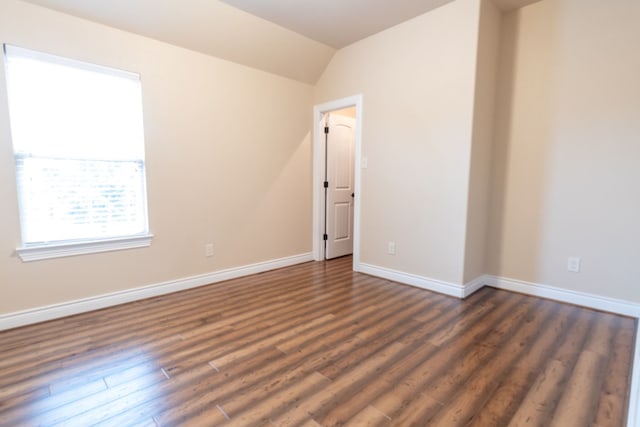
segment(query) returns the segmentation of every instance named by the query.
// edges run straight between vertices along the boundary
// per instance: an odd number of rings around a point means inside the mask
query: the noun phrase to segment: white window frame
[[[23,262],[27,262],[73,256],[129,249],[149,247],[154,236],[149,232],[145,170],[142,174],[144,223],[145,232],[130,235],[81,239],[59,240],[48,242],[26,243],[22,240],[21,247],[16,248],[16,253]],[[109,68],[38,52],[20,48],[5,44],[3,57],[8,68],[7,49],[23,52],[36,58],[45,61],[85,69],[95,70],[115,74],[133,74],[128,72]],[[23,227],[22,208],[20,214],[21,228]],[[14,159],[17,154],[14,148]]]
[[[137,248],[149,247],[153,238],[153,234],[148,233],[143,235],[119,238],[94,240],[89,240],[85,242],[78,242],[80,241],[26,246],[16,249],[16,253],[18,254],[22,261],[26,262],[89,254]]]

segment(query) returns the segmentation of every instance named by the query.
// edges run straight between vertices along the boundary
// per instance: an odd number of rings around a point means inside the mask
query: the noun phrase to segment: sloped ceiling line
[[[30,3],[120,29],[296,80],[308,84],[315,84],[334,54],[338,49],[455,0],[268,0],[73,0],[23,0]],[[539,0],[493,0],[502,10],[511,10]]]

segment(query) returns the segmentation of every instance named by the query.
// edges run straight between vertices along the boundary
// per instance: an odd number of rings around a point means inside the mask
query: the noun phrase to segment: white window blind
[[[93,241],[148,234],[146,204],[144,146],[141,89],[139,76],[135,74],[5,45],[5,55],[11,131],[15,158],[23,246]]]

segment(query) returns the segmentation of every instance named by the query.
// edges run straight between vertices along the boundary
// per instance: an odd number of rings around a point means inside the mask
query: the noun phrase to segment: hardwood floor
[[[621,426],[625,425],[636,320],[486,287],[464,301],[352,272],[349,257],[322,263],[310,263],[0,333],[0,426],[216,426],[339,426],[392,425],[405,426]]]

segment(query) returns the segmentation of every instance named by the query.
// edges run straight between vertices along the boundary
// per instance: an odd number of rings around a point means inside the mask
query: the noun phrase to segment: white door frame
[[[313,258],[317,261],[323,260],[324,242],[322,238],[325,213],[324,206],[324,168],[325,164],[324,153],[325,140],[323,118],[325,113],[355,106],[356,114],[355,150],[354,157],[355,163],[354,190],[355,194],[354,201],[353,248],[353,271],[359,271],[360,257],[360,224],[361,168],[362,120],[362,95],[360,94],[332,101],[314,106],[313,115],[313,191],[313,215],[312,230]]]

